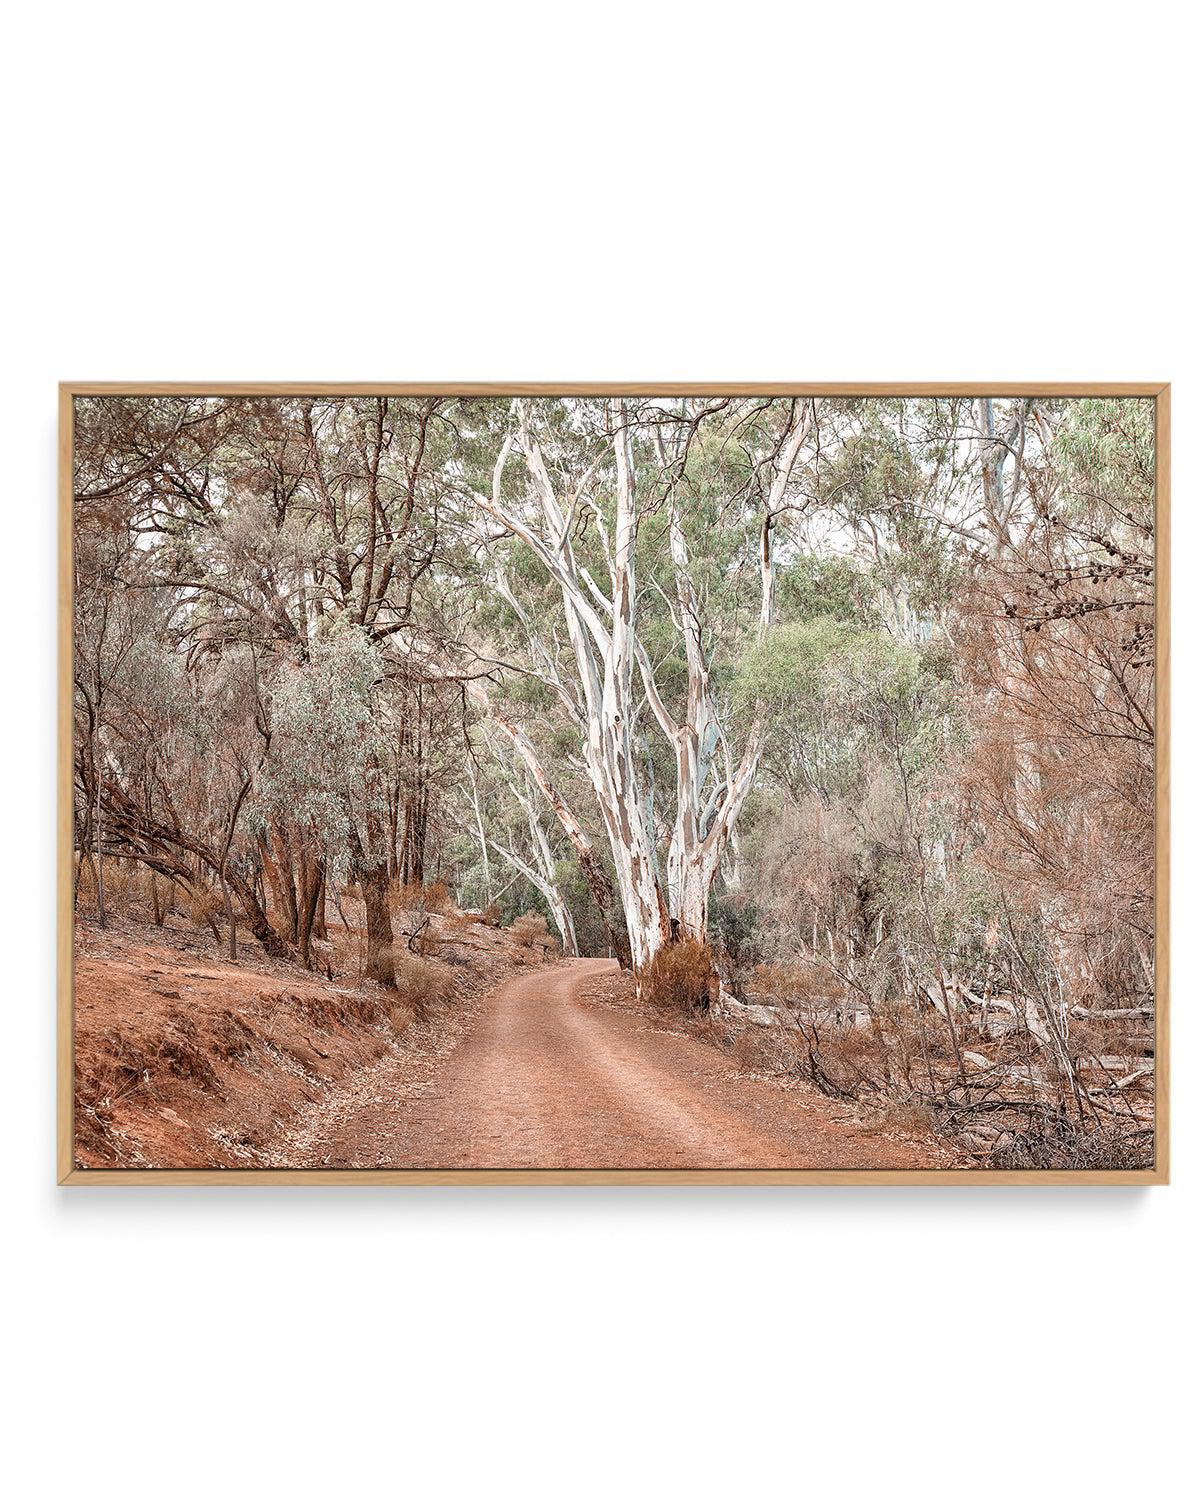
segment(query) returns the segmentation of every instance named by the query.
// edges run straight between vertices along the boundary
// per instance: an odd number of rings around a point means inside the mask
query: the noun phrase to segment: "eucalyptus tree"
[[[405,880],[421,880],[428,815],[430,749],[426,739],[428,712],[419,695],[420,684],[446,681],[411,654],[410,635],[416,623],[437,623],[438,568],[446,550],[444,465],[455,434],[446,424],[446,400],[382,398],[299,400],[292,433],[302,438],[303,480],[291,507],[305,512],[306,564],[297,588],[315,625],[329,616],[357,629],[364,640],[379,649],[379,684],[393,682],[409,690],[413,721],[400,718],[395,697],[378,699],[381,725],[389,725],[393,739],[366,753],[361,779],[362,805],[346,805],[345,824],[352,873],[362,888],[367,919],[369,972],[386,985],[394,983],[389,885],[396,871],[396,828],[401,808],[406,814],[401,872]],[[381,791],[389,796],[382,819],[376,798]],[[407,776],[412,787],[406,799],[400,793]]]
[[[414,768],[389,684],[419,682],[424,672],[404,652],[396,635],[416,617],[435,618],[433,584],[443,528],[436,470],[429,464],[445,454],[448,432],[438,431],[438,401],[261,399],[117,399],[82,402],[76,432],[76,518],[79,561],[87,566],[77,596],[100,613],[144,599],[166,607],[158,649],[165,665],[190,679],[201,704],[226,673],[250,659],[256,691],[253,718],[228,721],[228,731],[253,729],[256,754],[237,766],[228,819],[212,853],[223,891],[232,885],[268,949],[308,955],[314,896],[319,895],[329,853],[348,856],[366,900],[369,968],[390,982],[392,937],[387,892],[395,846],[388,804],[375,801],[381,789],[389,795],[391,815],[403,804],[396,787]],[[378,653],[379,665],[371,712],[381,738],[366,752],[357,795],[349,795],[336,836],[327,824],[302,823],[280,802],[266,803],[262,775],[273,735],[274,694],[286,692],[324,640],[349,630]],[[102,698],[92,686],[80,694],[87,734],[84,771],[94,809],[103,735]],[[138,811],[139,795],[121,781],[120,813],[108,817],[126,836],[159,834],[165,818]],[[257,865],[279,881],[281,897],[299,901],[285,912],[285,939],[267,924],[253,881]],[[211,849],[210,814],[177,810],[170,821],[181,847]],[[118,527],[125,543],[120,563],[104,577],[97,543]],[[80,618],[92,649],[113,640],[117,616],[101,636],[91,635],[89,611]],[[415,764],[422,782],[431,772],[424,746]],[[410,838],[418,845],[426,822],[424,808]]]
[[[96,879],[98,924],[107,926],[103,856],[102,801],[108,755],[106,739],[110,696],[138,642],[138,624],[132,606],[118,588],[119,566],[130,545],[126,531],[102,530],[90,535],[83,550],[76,552],[73,674],[75,738],[75,779],[84,801],[76,806],[76,843],[80,856],[89,856]]]
[[[356,876],[366,873],[364,837],[374,851],[381,851],[388,818],[389,690],[380,648],[356,625],[331,617],[313,638],[306,659],[281,662],[267,684],[266,695],[271,707],[271,747],[252,801],[250,818],[263,828],[272,825],[294,836],[300,867],[295,897],[297,945],[304,965],[312,965],[311,941],[325,865]],[[392,976],[390,915],[385,887],[382,898],[383,919],[378,914],[375,893],[364,890],[368,931],[367,972],[383,981]]]
[[[634,407],[621,401],[514,402],[491,468],[490,486],[471,490],[474,506],[504,534],[485,543],[483,572],[492,592],[509,610],[509,640],[500,657],[547,688],[579,741],[574,758],[589,780],[615,872],[635,969],[643,970],[674,932],[705,938],[709,891],[756,773],[764,738],[763,722],[753,718],[741,737],[724,721],[711,678],[717,646],[707,596],[697,588],[688,536],[703,517],[688,504],[699,483],[728,482],[717,511],[732,548],[723,569],[742,583],[751,572],[756,586],[749,608],[729,630],[733,639],[766,635],[774,617],[777,531],[780,519],[803,503],[795,482],[805,444],[816,453],[817,408],[808,401],[688,401],[674,408]],[[677,709],[660,683],[647,624],[662,604],[687,670]],[[675,779],[665,846],[655,810],[656,786],[647,756],[652,726],[672,751]],[[544,762],[525,728],[509,720],[510,739],[545,792]],[[654,526],[666,531],[670,585],[659,583],[653,543],[641,537]],[[695,443],[701,434],[715,437],[711,458]],[[554,806],[569,831],[571,818]]]
[[[478,840],[486,866],[490,849],[537,891],[546,906],[561,939],[564,956],[579,955],[576,923],[561,882],[563,861],[554,837],[560,827],[547,824],[542,798],[527,766],[514,754],[503,737],[489,732],[484,734],[488,759],[472,777],[470,800],[476,817]]]

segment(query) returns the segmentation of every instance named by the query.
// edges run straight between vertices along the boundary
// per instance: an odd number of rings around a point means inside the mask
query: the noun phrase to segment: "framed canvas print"
[[[1160,1183],[1167,1180],[1168,389],[1158,384],[757,385],[69,384],[61,386],[59,1178],[65,1182]]]

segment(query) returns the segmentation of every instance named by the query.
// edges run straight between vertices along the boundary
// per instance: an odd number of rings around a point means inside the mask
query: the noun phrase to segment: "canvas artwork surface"
[[[389,1179],[1165,1180],[1163,837],[1165,833],[1165,391],[1127,390],[532,390],[74,387],[64,387],[61,1164],[68,1180],[143,1179],[187,1171],[233,1179]]]

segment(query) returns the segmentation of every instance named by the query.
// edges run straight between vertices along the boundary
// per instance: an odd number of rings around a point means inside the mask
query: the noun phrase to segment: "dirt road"
[[[726,1052],[683,1034],[667,1032],[625,1009],[584,1002],[580,992],[615,967],[610,961],[575,961],[506,982],[489,999],[474,1029],[422,1084],[400,1077],[390,1060],[368,1069],[355,1083],[313,1109],[304,1126],[273,1154],[276,1161],[294,1165],[340,1167],[551,1169],[792,1168],[877,1168],[931,1166],[945,1160],[935,1146],[868,1132],[843,1106],[808,1090],[745,1076]]]

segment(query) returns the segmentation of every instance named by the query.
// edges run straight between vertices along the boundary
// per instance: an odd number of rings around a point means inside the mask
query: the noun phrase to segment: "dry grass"
[[[107,859],[103,865],[105,912],[115,918],[135,919],[154,912],[153,877],[149,869],[136,863]],[[226,915],[219,890],[198,882],[188,888],[160,879],[158,908],[163,916],[174,913],[211,932],[215,940],[220,944],[222,923]],[[83,914],[95,917],[98,911],[98,891],[94,866],[89,859],[80,867],[77,888],[77,906]]]
[[[642,985],[646,998],[662,1012],[685,1018],[695,1018],[708,1014],[713,1004],[715,975],[712,949],[705,944],[691,939],[666,944],[657,953],[643,976]]]
[[[399,963],[400,955],[393,947],[384,945],[373,949],[366,949],[364,959],[364,976],[378,982],[386,981],[389,975],[395,971]]]
[[[133,908],[150,905],[150,872],[140,865],[109,859],[103,863],[104,894],[106,911],[119,915],[128,915]],[[93,862],[89,859],[80,867],[77,892],[78,906],[87,913],[95,914],[98,905],[96,877]]]
[[[207,887],[199,886],[192,891],[185,904],[186,914],[196,925],[210,929],[215,939],[220,943],[220,922],[225,914],[220,896]]]
[[[523,948],[542,951],[543,955],[547,955],[557,950],[557,943],[550,931],[544,917],[534,909],[516,918],[510,927],[510,933],[515,942]]]
[[[393,910],[444,915],[454,914],[456,910],[449,889],[443,880],[439,879],[431,883],[416,883],[402,884],[394,881],[388,889]]]
[[[907,1098],[895,1093],[877,1105],[870,1106],[863,1119],[864,1126],[869,1132],[917,1139],[927,1137],[933,1132],[935,1121],[933,1109],[916,1096]]]
[[[740,1069],[753,1074],[768,1076],[785,1076],[795,1073],[798,1063],[795,1031],[781,1027],[770,1027],[751,1025],[736,1033],[730,1046]]]
[[[390,1010],[393,1026],[399,1033],[415,1019],[426,1020],[445,1008],[454,990],[453,972],[446,966],[423,957],[407,954],[396,960],[396,990]]]

